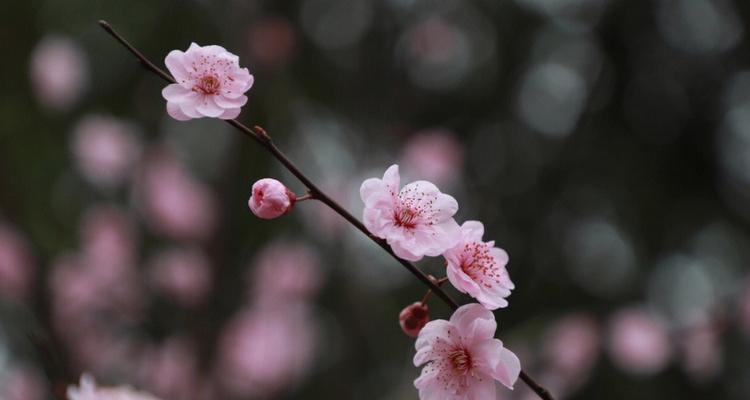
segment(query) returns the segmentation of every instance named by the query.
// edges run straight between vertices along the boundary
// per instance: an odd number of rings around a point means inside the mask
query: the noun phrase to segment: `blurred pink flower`
[[[196,351],[190,343],[182,338],[170,338],[159,347],[149,351],[144,357],[140,372],[143,376],[146,387],[152,392],[166,399],[175,399],[186,400],[199,398],[200,386],[200,377],[198,373],[198,361],[196,357]]]
[[[186,307],[190,307],[200,304],[206,297],[211,289],[212,279],[210,262],[205,254],[197,248],[180,248],[160,252],[154,258],[151,264],[151,279],[155,287],[172,298],[179,304]]]
[[[126,386],[114,387],[99,387],[90,375],[84,374],[81,378],[78,386],[68,386],[67,393],[68,400],[158,400],[157,398],[147,393],[138,391]]]
[[[455,181],[460,175],[463,165],[463,148],[450,131],[440,128],[417,132],[407,141],[402,158],[402,164],[415,175],[438,184],[449,184]]]
[[[288,63],[295,51],[297,38],[292,24],[287,19],[280,17],[268,17],[252,24],[248,35],[250,50],[254,61],[261,65],[271,69],[276,69]]]
[[[247,103],[247,97],[243,94],[250,89],[254,79],[247,68],[240,68],[238,57],[219,46],[200,46],[192,42],[187,51],[172,50],[165,58],[165,64],[177,82],[164,88],[162,93],[167,102],[167,110],[170,116],[182,121],[194,118],[213,117],[224,119],[232,119],[238,116],[242,107]]]
[[[601,338],[600,328],[594,317],[586,313],[575,313],[563,317],[556,321],[547,333],[544,342],[545,365],[564,377],[563,381],[572,386],[579,384],[587,377],[589,372],[594,365],[600,352]]]
[[[477,299],[482,305],[491,310],[508,306],[507,298],[514,286],[505,267],[508,261],[508,255],[504,250],[494,246],[494,241],[486,242],[481,241],[484,231],[483,223],[476,221],[466,221],[461,227],[462,240],[443,254],[447,264],[447,277],[456,289]]]
[[[217,366],[216,375],[223,387],[233,395],[244,396],[271,397],[283,391],[291,389],[307,372],[314,352],[315,330],[304,307],[287,307],[282,310],[270,308],[244,311],[232,320],[221,336],[219,347],[219,358]]]
[[[496,380],[505,386],[512,389],[520,373],[521,368],[519,360],[512,352],[505,348],[500,340],[494,338],[497,325],[493,313],[479,304],[469,304],[461,307],[452,314],[450,321],[440,320],[430,321],[420,332],[415,345],[417,352],[414,358],[415,367],[424,365],[421,375],[414,382],[421,400],[434,400],[462,399],[489,400],[497,398]]]
[[[248,202],[248,205],[253,214],[260,218],[267,219],[273,219],[290,212],[296,200],[295,194],[285,187],[282,183],[277,180],[269,178],[265,178],[257,181],[252,185],[251,196]]]
[[[637,308],[632,308],[618,311],[611,319],[609,325],[608,349],[614,363],[624,370],[636,374],[647,375],[657,373],[667,365],[672,353],[671,343],[666,330],[662,323],[644,310]]]
[[[35,272],[35,268],[32,255],[27,242],[16,229],[6,224],[0,223],[0,296],[18,301],[26,300],[31,292]]]
[[[173,156],[165,152],[158,152],[147,158],[139,184],[140,198],[147,222],[154,231],[179,240],[205,240],[213,234],[217,224],[217,205],[213,194],[208,187],[195,179],[189,173]]]
[[[89,263],[96,264],[99,274],[108,271],[118,277],[135,262],[136,254],[136,242],[134,222],[123,210],[113,205],[99,205],[88,208],[82,218],[80,231],[83,253]]]
[[[321,274],[318,254],[312,247],[300,242],[275,241],[270,243],[261,249],[253,262],[254,266],[251,270],[252,274],[248,277],[252,284],[256,303],[260,305],[285,303],[307,299],[316,293],[321,283]]]
[[[375,236],[386,239],[396,255],[406,260],[417,261],[426,256],[437,256],[455,245],[461,238],[461,230],[453,218],[458,209],[458,205],[454,197],[441,193],[435,185],[427,181],[418,181],[410,183],[401,189],[398,165],[391,165],[384,174],[383,179],[371,178],[364,181],[360,189],[360,196],[365,205],[363,220],[366,227]]]
[[[416,302],[405,307],[399,314],[399,323],[403,332],[410,337],[417,337],[422,328],[429,322],[428,305],[421,302]]]
[[[135,137],[134,129],[130,125],[112,117],[97,115],[87,115],[75,126],[72,150],[78,168],[87,180],[96,185],[103,187],[113,187],[124,181],[130,174],[139,152],[139,145]]]
[[[52,35],[44,38],[37,44],[31,56],[30,71],[31,83],[38,101],[45,107],[55,110],[65,110],[71,107],[79,98],[87,84],[88,76],[88,70],[84,53],[80,48],[77,43],[67,38]]]
[[[34,367],[11,365],[4,370],[0,377],[0,398],[4,400],[42,400],[47,399],[48,391],[48,384],[41,372]]]

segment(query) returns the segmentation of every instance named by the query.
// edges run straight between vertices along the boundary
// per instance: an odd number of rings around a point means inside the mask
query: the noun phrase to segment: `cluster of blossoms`
[[[468,221],[460,226],[454,219],[459,204],[452,196],[442,193],[435,184],[424,180],[413,182],[401,187],[398,164],[387,169],[382,179],[372,178],[361,183],[360,195],[364,205],[363,223],[371,234],[386,241],[395,255],[404,260],[415,262],[425,257],[445,257],[447,279],[459,290],[475,298],[481,304],[470,304],[459,308],[448,321],[440,320],[429,321],[426,301],[409,305],[399,317],[404,332],[411,336],[417,336],[414,366],[424,366],[421,376],[414,382],[422,399],[482,399],[495,397],[497,381],[511,389],[520,374],[520,361],[494,337],[496,324],[492,310],[508,306],[507,298],[514,287],[505,267],[509,256],[492,241],[483,242],[484,228],[479,221]],[[248,98],[243,94],[252,87],[253,79],[246,68],[240,68],[237,57],[218,46],[201,47],[193,43],[186,52],[172,51],[164,61],[177,82],[166,87],[162,93],[167,102],[167,112],[177,120],[205,117],[231,119],[237,117]],[[277,180],[266,178],[254,183],[248,205],[255,215],[264,219],[273,219],[288,213],[296,202],[312,197],[298,197]]]

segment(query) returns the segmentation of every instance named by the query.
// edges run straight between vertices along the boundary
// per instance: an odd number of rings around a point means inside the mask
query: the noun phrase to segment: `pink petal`
[[[399,241],[392,241],[390,236],[388,242],[391,247],[393,251],[398,257],[408,261],[418,261],[423,258],[423,254],[418,254],[414,252],[407,246],[403,246],[403,243]]]
[[[500,361],[495,368],[495,372],[492,376],[499,381],[505,386],[512,389],[520,374],[521,368],[520,361],[514,353],[503,347],[500,357]]]
[[[199,113],[207,117],[217,117],[223,114],[224,109],[220,107],[216,104],[214,100],[214,96],[203,96],[203,99],[197,104],[196,109]]]
[[[388,190],[387,189],[384,181],[380,179],[376,178],[370,178],[363,182],[360,188],[360,196],[363,202],[367,204],[369,199],[375,195],[383,193]]]
[[[225,120],[234,119],[240,114],[241,110],[241,108],[231,108],[224,110],[224,112],[218,117],[221,119]]]
[[[461,229],[464,241],[473,241],[480,242],[484,234],[484,227],[481,222],[477,221],[470,220],[465,222],[461,225]]]
[[[193,97],[197,96],[197,94],[191,90],[184,87],[178,84],[171,84],[162,89],[162,95],[167,101],[178,102],[188,101]]]
[[[184,52],[177,50],[173,50],[166,56],[165,61],[165,65],[176,81],[181,82],[190,79],[190,75],[185,65],[186,57]]]
[[[474,303],[462,306],[454,312],[450,319],[451,323],[456,326],[464,340],[465,344],[473,341],[492,338],[496,330],[497,326],[494,316],[491,311],[479,304]]]
[[[243,106],[247,103],[248,98],[244,95],[234,98],[228,98],[222,95],[218,95],[214,97],[215,103],[220,107],[227,109],[232,108],[239,108]]]
[[[179,105],[173,102],[168,101],[166,106],[168,114],[173,118],[179,121],[185,121],[191,119],[191,117],[185,114],[182,110]]]
[[[383,181],[388,187],[397,192],[400,186],[400,180],[399,167],[397,164],[393,164],[386,170],[383,177]]]

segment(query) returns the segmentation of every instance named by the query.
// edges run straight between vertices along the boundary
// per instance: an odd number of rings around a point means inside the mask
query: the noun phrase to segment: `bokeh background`
[[[300,203],[291,214],[275,221],[258,220],[246,209],[252,181],[273,176],[301,194],[305,190],[256,145],[218,120],[175,121],[166,116],[161,83],[97,26],[104,18],[160,66],[170,49],[186,49],[190,43],[220,44],[238,55],[257,80],[239,120],[264,126],[295,162],[357,216],[362,211],[357,189],[364,178],[380,175],[396,162],[407,179],[429,178],[460,201],[459,221],[479,218],[487,227],[487,235],[510,253],[509,272],[516,285],[509,307],[496,312],[501,340],[520,356],[524,368],[561,399],[747,399],[750,383],[750,3],[739,0],[470,0],[132,1],[36,0],[6,5],[0,36],[3,50],[0,145],[0,399],[33,400],[52,398],[53,388],[76,381],[85,370],[103,384],[128,384],[171,400],[232,399],[416,399],[413,341],[398,328],[398,311],[422,297],[425,289],[392,259],[318,203]],[[437,276],[445,275],[442,259],[425,259],[418,266]],[[531,399],[531,395],[520,382],[514,392],[500,391],[499,399]],[[429,303],[432,318],[448,318],[449,310],[434,299]]]

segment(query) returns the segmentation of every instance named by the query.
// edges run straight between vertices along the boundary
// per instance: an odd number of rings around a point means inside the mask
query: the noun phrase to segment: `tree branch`
[[[262,127],[256,126],[252,129],[243,124],[235,119],[225,121],[248,137],[254,140],[269,152],[275,158],[304,185],[312,196],[326,205],[373,241],[416,277],[446,303],[453,310],[458,309],[458,303],[454,300],[423,272],[413,264],[398,257],[392,250],[386,241],[371,234],[362,223],[323,191],[294,164],[273,142],[271,138]],[[145,68],[170,83],[176,83],[172,76],[155,65],[125,39],[106,21],[100,20],[99,25],[135,56],[138,62]],[[544,400],[554,400],[550,394],[522,370],[520,377],[528,386]]]

